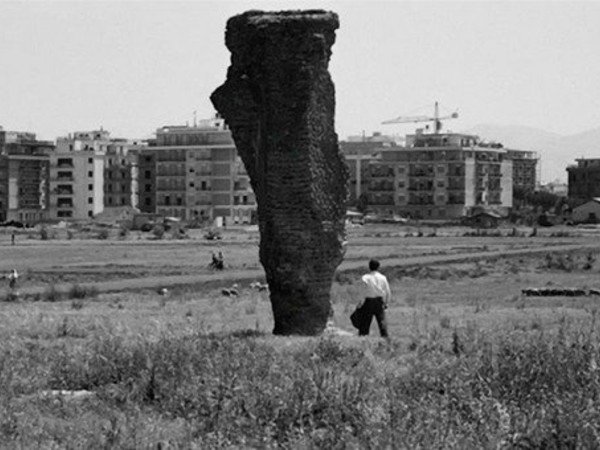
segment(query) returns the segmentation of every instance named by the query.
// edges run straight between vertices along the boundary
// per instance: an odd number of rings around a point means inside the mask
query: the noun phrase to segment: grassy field
[[[478,448],[598,448],[600,444],[600,386],[598,325],[599,297],[524,297],[521,288],[559,286],[600,288],[595,232],[545,230],[542,236],[519,236],[465,236],[466,230],[434,230],[384,227],[349,229],[348,258],[441,255],[522,248],[533,249],[561,243],[589,244],[593,251],[568,254],[534,255],[398,269],[383,267],[391,281],[394,299],[388,311],[391,341],[379,339],[375,323],[370,338],[329,334],[316,338],[271,337],[272,322],[268,294],[242,285],[238,297],[224,297],[219,286],[181,286],[161,296],[153,290],[104,293],[84,290],[71,298],[42,297],[42,301],[0,302],[0,448]],[[60,239],[54,240],[22,239],[13,247],[8,240],[0,241],[2,271],[18,265],[32,284],[54,283],[53,270],[70,274],[74,283],[93,278],[106,280],[129,269],[126,276],[151,277],[164,272],[204,271],[211,249],[225,250],[233,267],[258,267],[256,231],[230,231],[216,244],[192,235],[188,240],[149,241],[130,235],[127,240]],[[333,283],[334,326],[352,332],[348,316],[360,299],[352,273]]]

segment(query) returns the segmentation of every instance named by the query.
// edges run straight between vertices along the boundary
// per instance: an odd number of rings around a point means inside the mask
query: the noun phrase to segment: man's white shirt
[[[364,295],[369,298],[376,297],[382,297],[384,304],[388,304],[391,298],[391,291],[386,277],[382,274],[377,271],[373,271],[369,273],[362,276],[362,280],[364,288]]]

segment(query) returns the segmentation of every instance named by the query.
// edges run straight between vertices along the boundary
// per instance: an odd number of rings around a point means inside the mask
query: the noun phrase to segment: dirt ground
[[[11,246],[9,230],[0,230],[0,274],[6,274],[15,267],[21,275],[20,282],[21,287],[40,287],[55,284],[77,284],[137,280],[136,287],[143,281],[161,277],[203,276],[213,273],[208,265],[213,252],[223,252],[227,270],[242,273],[247,271],[250,278],[261,274],[262,268],[258,259],[259,236],[256,227],[222,230],[223,240],[211,241],[205,240],[203,230],[190,230],[186,239],[165,238],[157,241],[150,233],[131,232],[125,237],[118,235],[115,229],[107,239],[89,239],[89,233],[65,237],[62,229],[53,239],[41,240],[35,231],[17,235],[16,244]],[[348,245],[342,270],[361,266],[371,257],[391,261],[413,258],[416,265],[420,260],[424,265],[435,264],[436,258],[446,256],[542,249],[550,246],[595,245],[599,231],[568,228],[538,230],[537,236],[531,237],[531,229],[481,230],[482,235],[474,237],[472,228],[422,228],[388,225],[371,225],[348,228]]]

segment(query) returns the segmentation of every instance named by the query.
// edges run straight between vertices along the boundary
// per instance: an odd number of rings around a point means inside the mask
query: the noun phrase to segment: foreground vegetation
[[[271,337],[268,295],[243,287],[238,297],[221,297],[219,290],[200,292],[181,290],[162,295],[154,292],[80,295],[60,300],[0,304],[0,447],[5,448],[504,448],[597,448],[600,444],[600,391],[598,311],[594,298],[527,298],[511,293],[511,284],[536,280],[577,283],[597,276],[597,269],[537,269],[529,272],[495,264],[461,272],[447,267],[446,274],[420,273],[394,280],[392,287],[397,297],[389,312],[392,341],[327,334],[319,338]],[[351,284],[334,284],[333,297],[337,325],[350,330],[347,317],[359,295]]]
[[[392,340],[327,334],[318,338],[273,338],[268,294],[240,284],[238,296],[223,297],[220,286],[201,285],[157,291],[105,293],[77,283],[64,293],[48,288],[42,295],[0,304],[0,448],[127,448],[288,448],[292,449],[381,448],[600,448],[600,347],[597,297],[524,297],[520,290],[528,286],[599,288],[598,253],[581,252],[572,254],[532,255],[483,261],[383,270],[391,278],[394,301],[387,310]],[[509,249],[511,245],[539,246],[546,242],[475,237],[443,243],[434,237],[408,238],[392,247],[392,238],[363,236],[353,256],[362,257],[368,252],[424,255],[441,252],[473,251],[481,244]],[[335,326],[351,331],[348,316],[360,298],[354,272],[339,275],[332,291]],[[128,251],[145,261],[147,251],[162,255],[162,249],[131,246]],[[249,250],[229,244],[242,256]],[[16,245],[11,252],[25,251]]]
[[[268,338],[254,331],[227,333],[197,333],[186,336],[165,335],[155,340],[100,334],[83,345],[8,345],[0,353],[0,438],[4,448],[272,448],[595,448],[600,444],[600,373],[597,366],[598,342],[591,322],[584,327],[564,322],[555,334],[539,330],[530,335],[515,331],[492,337],[476,332],[455,332],[452,340],[425,339],[408,351],[396,342],[331,338],[295,340]],[[91,391],[93,395],[79,400],[47,393],[50,389]]]

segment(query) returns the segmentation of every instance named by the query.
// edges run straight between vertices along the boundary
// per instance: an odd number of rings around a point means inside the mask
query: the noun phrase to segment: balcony
[[[60,208],[71,208],[73,207],[73,203],[71,199],[58,199],[57,202],[57,207]]]

